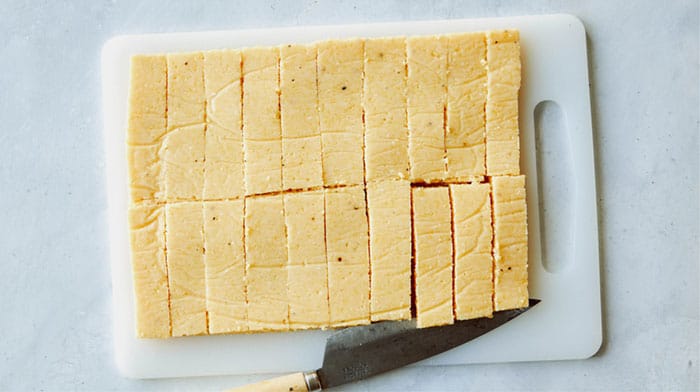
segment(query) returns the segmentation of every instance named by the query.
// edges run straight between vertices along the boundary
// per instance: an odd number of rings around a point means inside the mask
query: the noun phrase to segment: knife
[[[387,321],[361,326],[346,328],[332,334],[327,340],[322,367],[315,371],[296,373],[229,390],[229,392],[314,392],[360,380],[428,358],[468,342],[504,324],[525,312],[541,301],[536,299],[530,299],[528,308],[494,312],[493,317],[459,321],[451,325],[417,329],[415,319],[400,321]]]

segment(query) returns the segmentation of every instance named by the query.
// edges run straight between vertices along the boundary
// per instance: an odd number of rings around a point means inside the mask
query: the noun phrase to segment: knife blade
[[[535,299],[530,299],[528,308],[494,312],[493,317],[459,321],[451,325],[417,329],[415,319],[402,321],[385,321],[362,326],[345,328],[334,333],[327,340],[322,367],[314,371],[293,374],[255,384],[245,386],[231,390],[239,392],[251,391],[272,392],[314,392],[360,380],[423,360],[461,345],[487,333],[499,327],[527,311],[541,301]]]

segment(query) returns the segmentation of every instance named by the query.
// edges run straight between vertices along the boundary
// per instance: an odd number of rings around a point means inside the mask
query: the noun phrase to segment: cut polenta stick
[[[460,320],[491,316],[493,312],[492,298],[493,290],[492,276],[493,272],[493,263],[491,251],[492,235],[490,189],[489,184],[452,184],[450,188],[453,218],[454,264],[454,310],[456,319]]]
[[[245,287],[245,269],[243,231],[244,224],[243,209],[243,199],[228,201],[204,201],[204,244],[206,251],[204,257],[205,270],[206,304],[208,314],[209,334],[247,331]]]
[[[444,37],[426,36],[428,37],[411,37],[407,39],[407,57],[408,67],[407,90],[407,107],[409,138],[408,143],[410,163],[410,181],[425,182],[437,182],[442,181],[446,178],[444,123],[444,113],[446,102],[446,90],[447,78],[446,73],[448,40]]]
[[[169,129],[186,126],[192,124],[203,124],[205,117],[205,101],[204,88],[203,65],[204,58],[201,52],[189,53],[167,54],[168,78],[168,95],[167,99],[168,111],[167,115]]]
[[[528,243],[525,180],[525,176],[499,176],[492,178],[493,213],[494,219],[494,255],[495,259],[494,270],[494,310],[497,311],[524,307],[528,306]]]
[[[518,94],[521,80],[521,71],[519,33],[517,30],[503,30],[487,32],[488,92],[486,106],[486,162],[487,172],[489,176],[504,175],[516,175],[520,174],[519,156]]]
[[[330,314],[330,323],[332,327],[366,324],[370,323],[370,312],[369,299],[370,293],[369,282],[368,227],[365,200],[365,193],[361,185],[341,188],[325,189],[326,243],[328,267],[328,283]]]
[[[134,285],[136,325],[137,336],[141,338],[164,338],[170,336],[170,317],[168,299],[168,287],[167,270],[165,258],[165,246],[164,229],[165,219],[163,206],[143,203],[137,206],[131,206],[129,210],[129,218],[131,257]]]
[[[288,280],[287,287],[289,307],[290,328],[295,329],[321,328],[329,325],[328,289],[327,284],[327,267],[325,243],[324,212],[324,194],[322,190],[308,192],[290,193],[284,195],[285,218],[287,231],[288,266]]]
[[[372,321],[411,319],[411,192],[410,183],[406,180],[371,182],[367,184],[367,198],[369,217],[371,280],[371,299],[370,308]]]
[[[415,286],[415,297],[417,324],[418,328],[450,324],[454,324],[453,307],[453,268],[451,222],[449,191],[447,187],[429,187],[425,188],[412,188],[413,218],[413,236],[415,251],[415,268],[414,272]]]
[[[287,276],[287,247],[283,199],[283,194],[251,197],[245,199],[245,247],[246,263],[247,315],[248,325],[251,332],[266,330],[287,330],[289,326],[288,319]]]
[[[203,195],[205,144],[205,96],[203,72],[203,57],[201,53],[192,53],[188,54],[167,54],[168,79],[167,94],[167,119],[168,131],[164,139],[162,156],[164,171],[164,190],[167,201],[188,200],[200,200]]]
[[[204,78],[207,103],[207,127],[205,135],[205,155],[203,192],[205,199],[226,199],[239,197],[244,194],[242,129],[241,128],[241,57],[239,51],[229,50],[204,52]]]
[[[319,115],[322,144],[323,179],[325,185],[355,185],[364,183],[363,152],[362,86],[363,60],[363,40],[354,39],[341,41],[333,40],[319,43],[317,49]]]
[[[166,96],[167,68],[165,56],[133,56],[131,60],[131,69],[127,142],[129,170],[129,185],[131,203],[147,200],[153,201],[162,199],[160,179],[161,163],[158,158],[158,154],[161,144],[161,139],[166,132]]]
[[[364,62],[363,106],[365,114],[365,175],[366,183],[377,180],[408,179],[408,132],[406,120],[406,57],[405,38],[393,38],[369,39],[365,41]]]
[[[448,38],[447,93],[446,128],[445,141],[447,161],[447,179],[458,181],[479,180],[486,174],[485,163],[485,114],[487,73],[486,68],[486,38],[484,33],[449,34]]]
[[[168,279],[170,291],[170,301],[172,336],[198,335],[207,333],[206,300],[203,232],[202,217],[202,202],[181,202],[177,203],[166,204],[166,257],[168,269]]]
[[[279,64],[279,49],[275,47],[243,49],[242,54],[243,90],[243,131],[245,170],[245,189],[246,195],[258,194],[279,191],[282,187],[282,149],[278,90]]]
[[[316,47],[300,45],[282,45],[280,51],[280,99],[282,134],[283,189],[302,189],[314,187],[319,187],[323,185],[321,156],[321,139],[319,125],[316,56]]]

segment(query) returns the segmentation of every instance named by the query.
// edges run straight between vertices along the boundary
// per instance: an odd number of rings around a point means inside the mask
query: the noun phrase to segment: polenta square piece
[[[518,94],[521,80],[521,72],[519,32],[514,30],[503,30],[487,32],[488,91],[486,105],[486,165],[489,176],[504,175],[520,175],[519,156]]]
[[[201,52],[188,53],[168,54],[167,59],[168,77],[167,94],[167,103],[168,107],[167,116],[169,130],[193,124],[203,124],[205,117],[205,103],[203,67],[204,58]]]
[[[525,176],[500,176],[492,178],[492,186],[494,229],[494,255],[495,259],[494,274],[494,307],[496,311],[524,307],[528,307],[528,244],[525,181]]]
[[[485,161],[485,108],[487,91],[486,48],[486,35],[483,33],[449,34],[448,39],[447,94],[445,143],[447,162],[447,177],[452,180],[461,181],[480,180],[486,174]]]
[[[493,289],[492,276],[493,263],[491,251],[492,233],[490,190],[489,184],[455,184],[449,186],[452,205],[452,225],[454,248],[454,292],[455,318],[460,320],[491,316],[493,311],[492,300]]]
[[[410,181],[415,182],[439,182],[445,179],[446,175],[445,156],[444,113],[446,104],[447,84],[447,76],[446,72],[448,43],[445,37],[424,36],[407,38],[407,56],[408,68],[407,91],[407,107],[409,138],[408,142],[410,166]]]
[[[205,97],[203,71],[203,57],[201,53],[169,54],[167,58],[168,75],[167,96],[167,121],[168,131],[164,138],[163,153],[162,159],[164,170],[164,193],[167,201],[190,200],[201,200],[203,193],[204,173],[205,137]]]
[[[326,41],[317,44],[319,117],[322,141],[323,185],[351,185],[362,184],[364,180],[363,165],[363,113],[362,109],[363,63],[363,40]]]
[[[282,189],[282,146],[280,120],[278,87],[279,67],[279,49],[275,47],[243,49],[242,54],[243,90],[243,130],[245,173],[245,195],[251,195],[278,191]]]
[[[204,176],[203,195],[205,199],[223,199],[241,197],[244,193],[243,143],[241,117],[241,110],[242,106],[241,97],[241,60],[240,51],[232,50],[222,50],[204,52],[204,76],[206,99],[206,119]]]
[[[148,200],[153,201],[162,199],[162,192],[160,180],[162,165],[158,155],[161,145],[162,139],[166,132],[166,100],[167,68],[166,57],[162,55],[147,56],[141,55],[132,57],[131,62],[131,72],[127,140],[130,198],[133,203]]]
[[[406,114],[406,54],[405,39],[401,37],[392,38],[369,39],[365,42],[364,59],[363,103],[365,123],[365,181],[408,179],[408,134]]]
[[[202,202],[181,202],[166,205],[166,258],[168,269],[168,279],[170,290],[170,303],[172,330],[172,336],[198,335],[207,333],[206,299],[203,230],[202,219]]]
[[[453,288],[452,284],[453,268],[451,217],[449,191],[447,187],[412,188],[413,218],[413,237],[415,252],[415,265],[414,269],[415,289],[415,302],[417,318],[417,324],[419,328],[450,324],[454,324],[453,307]]]
[[[285,330],[289,329],[288,314],[287,281],[287,246],[283,195],[276,195],[250,197],[245,199],[245,254],[246,260],[247,314],[248,325],[250,332],[268,330]]]
[[[324,209],[324,193],[322,189],[317,191],[288,193],[284,197],[285,217],[287,232],[288,266],[288,282],[287,287],[289,306],[290,328],[299,329],[327,327],[329,323],[328,290],[328,284],[325,238]]]
[[[370,309],[372,321],[409,319],[411,315],[411,192],[409,180],[392,180],[367,183],[367,198],[369,217],[371,281]]]
[[[210,201],[204,202],[204,244],[206,252],[204,256],[205,272],[206,302],[209,324],[209,334],[247,331],[245,285],[245,269],[243,231],[244,230],[243,199],[229,201]]]
[[[326,227],[326,242],[328,269],[328,283],[330,314],[330,322],[332,327],[365,324],[370,323],[370,310],[369,303],[370,291],[369,282],[368,227],[365,200],[365,192],[361,186],[353,186],[325,190]]]
[[[302,189],[322,186],[321,137],[319,126],[316,53],[316,47],[311,45],[282,45],[280,56],[280,99],[282,134],[283,189]]]
[[[136,315],[136,328],[137,336],[143,338],[164,338],[170,336],[170,321],[168,277],[165,256],[165,240],[164,235],[165,219],[164,208],[159,205],[142,203],[129,209],[130,240]]]

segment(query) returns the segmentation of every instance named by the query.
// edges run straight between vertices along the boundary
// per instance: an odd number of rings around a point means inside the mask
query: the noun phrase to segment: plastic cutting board
[[[113,284],[113,312],[116,361],[122,374],[128,377],[143,378],[287,372],[314,369],[321,365],[325,341],[330,331],[311,331],[241,335],[188,337],[163,340],[140,340],[135,338],[132,286],[127,225],[127,169],[125,146],[127,104],[130,56],[139,53],[158,53],[312,42],[332,38],[421,35],[508,28],[520,29],[524,78],[520,95],[521,167],[527,176],[530,294],[543,302],[510,323],[476,340],[420,363],[415,366],[450,365],[495,362],[576,359],[587,358],[598,350],[602,340],[596,196],[585,31],[581,22],[570,14],[506,18],[450,20],[190,33],[122,36],[113,38],[104,45],[102,56],[104,123],[110,233],[110,253]],[[558,119],[556,129],[543,129],[550,118]],[[535,127],[536,110],[543,117],[542,126]],[[538,103],[552,101],[543,107]]]

